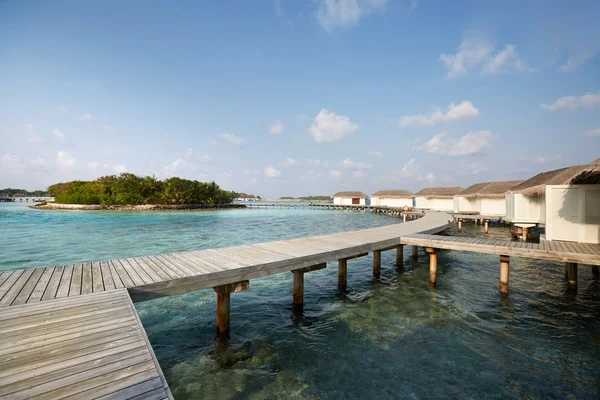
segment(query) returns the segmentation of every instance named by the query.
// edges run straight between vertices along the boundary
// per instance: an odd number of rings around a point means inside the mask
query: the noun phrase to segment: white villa
[[[333,203],[336,205],[367,205],[368,196],[364,193],[359,191],[341,191],[343,192],[338,192],[332,196],[333,198]]]
[[[506,211],[505,194],[510,190],[524,181],[498,181],[496,182],[488,182],[475,184],[454,196],[454,213],[477,213],[482,215],[502,217],[506,216]]]
[[[381,190],[372,194],[370,198],[370,205],[375,206],[400,207],[413,207],[413,194],[406,190]]]
[[[462,191],[462,187],[438,187],[434,188],[425,188],[414,194],[415,198],[415,208],[444,211],[452,211],[454,207],[453,196]]]
[[[525,228],[536,225],[545,225],[545,240],[556,240],[600,244],[600,159],[588,165],[579,165],[541,173],[513,188],[506,197],[507,220],[518,227]]]
[[[258,199],[253,195],[246,194],[244,193],[239,193],[237,198],[234,199],[234,201],[246,202],[249,201],[258,201]]]

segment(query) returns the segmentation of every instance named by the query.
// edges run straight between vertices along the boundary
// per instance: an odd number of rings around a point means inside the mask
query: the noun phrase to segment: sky
[[[494,180],[526,179],[542,171],[591,162],[600,156],[600,1],[460,1],[396,0],[126,1],[0,1],[0,187],[42,189],[53,183],[127,172],[164,179],[173,176],[218,183],[222,188],[274,198],[282,196],[329,195],[340,190],[359,190],[369,194],[381,189],[407,189],[414,192],[432,186],[462,186]]]

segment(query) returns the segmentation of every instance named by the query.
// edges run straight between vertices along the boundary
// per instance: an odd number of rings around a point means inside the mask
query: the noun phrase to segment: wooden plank
[[[2,299],[24,272],[26,270],[15,270],[0,286],[0,299]]]
[[[0,307],[5,307],[10,305],[15,299],[26,284],[29,279],[32,275],[35,269],[26,269],[19,277],[2,298],[0,301]]]
[[[81,294],[82,274],[82,264],[78,264],[73,267],[73,271],[71,279],[71,283],[69,291],[69,296],[74,296],[79,295]]]
[[[99,262],[93,262],[91,266],[92,278],[92,290],[94,293],[99,292],[101,292],[105,290],[104,285],[101,268]]]
[[[136,286],[142,286],[146,283],[143,278],[139,275],[138,271],[125,259],[120,259],[122,260],[117,260],[115,261],[119,261],[123,268],[127,273],[133,282],[135,287]]]
[[[0,288],[4,282],[12,275],[14,271],[10,270],[12,271],[5,271],[0,273]]]
[[[135,264],[134,268],[138,268],[138,269],[143,271],[150,280],[147,283],[159,282],[165,280],[152,268],[148,265],[142,261],[138,262],[139,258],[128,258],[127,260],[132,266]],[[167,275],[166,279],[170,279]]]
[[[39,268],[34,270],[31,276],[25,285],[15,299],[12,304],[14,305],[25,304],[28,300],[33,292],[36,286],[44,271],[44,268]]]
[[[63,272],[57,291],[55,298],[61,298],[68,297],[71,284],[71,280],[73,272],[73,265],[69,265],[64,267]]]
[[[114,284],[116,289],[122,288],[126,287],[125,286],[115,268],[112,262],[108,261],[107,261],[111,275]]]
[[[86,263],[82,265],[82,275],[81,294],[89,294],[93,292],[92,264],[90,263]]]
[[[104,261],[100,262],[100,267],[102,275],[103,282],[105,290],[114,290],[116,287],[110,270],[108,261]]]
[[[117,273],[123,284],[127,288],[136,286],[136,284],[131,278],[119,260],[111,260],[113,261],[109,261],[109,262]],[[139,279],[139,277],[136,278]]]
[[[167,281],[177,277],[171,274],[171,270],[164,270],[160,267],[154,263],[148,262],[141,257],[136,257],[135,260],[147,270],[152,270],[158,277],[157,281]]]

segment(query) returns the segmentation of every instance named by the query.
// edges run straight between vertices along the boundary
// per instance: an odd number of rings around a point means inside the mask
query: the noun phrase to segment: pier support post
[[[509,286],[510,260],[510,256],[500,255],[500,292],[503,294],[508,294]]]
[[[429,253],[430,257],[430,285],[435,287],[436,286],[437,276],[437,255],[438,249],[430,248],[426,248],[426,252]]]
[[[326,263],[322,263],[313,266],[292,270],[293,276],[293,306],[296,311],[301,311],[303,307],[304,299],[304,275],[305,273],[323,269],[326,268]]]
[[[396,259],[396,263],[397,267],[399,267],[403,266],[403,257],[404,251],[403,253],[404,245],[399,245],[398,247],[397,245]]]
[[[347,259],[341,259],[339,260],[338,261],[338,287],[340,291],[345,291],[347,287]]]
[[[458,231],[459,233],[462,232],[462,220],[460,217],[458,220]]]
[[[577,263],[567,263],[568,273],[568,282],[569,286],[573,288],[577,287]]]
[[[527,234],[528,228],[522,228],[522,240],[525,241],[527,240]]]
[[[374,250],[373,253],[373,275],[376,279],[380,279],[381,269],[381,250]]]
[[[243,291],[249,289],[249,280],[242,281],[218,286],[213,288],[217,294],[217,333],[222,334],[227,334],[230,329],[230,294]]]
[[[418,257],[418,246],[414,245],[412,245],[412,256],[413,260],[416,260]]]
[[[598,267],[597,266],[593,266],[592,269],[592,273],[595,278],[598,278],[600,275],[600,271]]]
[[[487,220],[484,220],[484,231],[487,235],[488,232],[489,226],[489,220],[485,219]]]
[[[406,214],[404,213],[402,214],[403,218],[403,222],[406,222]]]

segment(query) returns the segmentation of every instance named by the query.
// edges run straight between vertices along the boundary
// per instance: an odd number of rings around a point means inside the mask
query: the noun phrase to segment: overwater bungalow
[[[406,190],[381,190],[372,194],[370,198],[370,204],[374,206],[401,207],[413,207],[413,195],[410,191]]]
[[[437,187],[433,188],[426,188],[421,190],[414,194],[415,198],[415,208],[444,211],[452,211],[454,206],[453,200],[453,196],[462,191],[464,189],[460,187]]]
[[[368,201],[369,197],[365,193],[358,191],[343,191],[335,193],[332,197],[333,197],[333,203],[336,205],[368,205]]]
[[[482,215],[504,217],[506,214],[505,195],[513,188],[524,181],[497,181],[495,182],[487,182],[475,184],[466,189],[454,196],[454,213],[477,213]]]
[[[589,165],[578,165],[541,173],[527,180],[510,190],[506,197],[506,220],[512,223],[516,228],[525,229],[537,225],[545,225],[545,235],[541,236],[541,240],[557,240],[600,244],[600,158]]]

